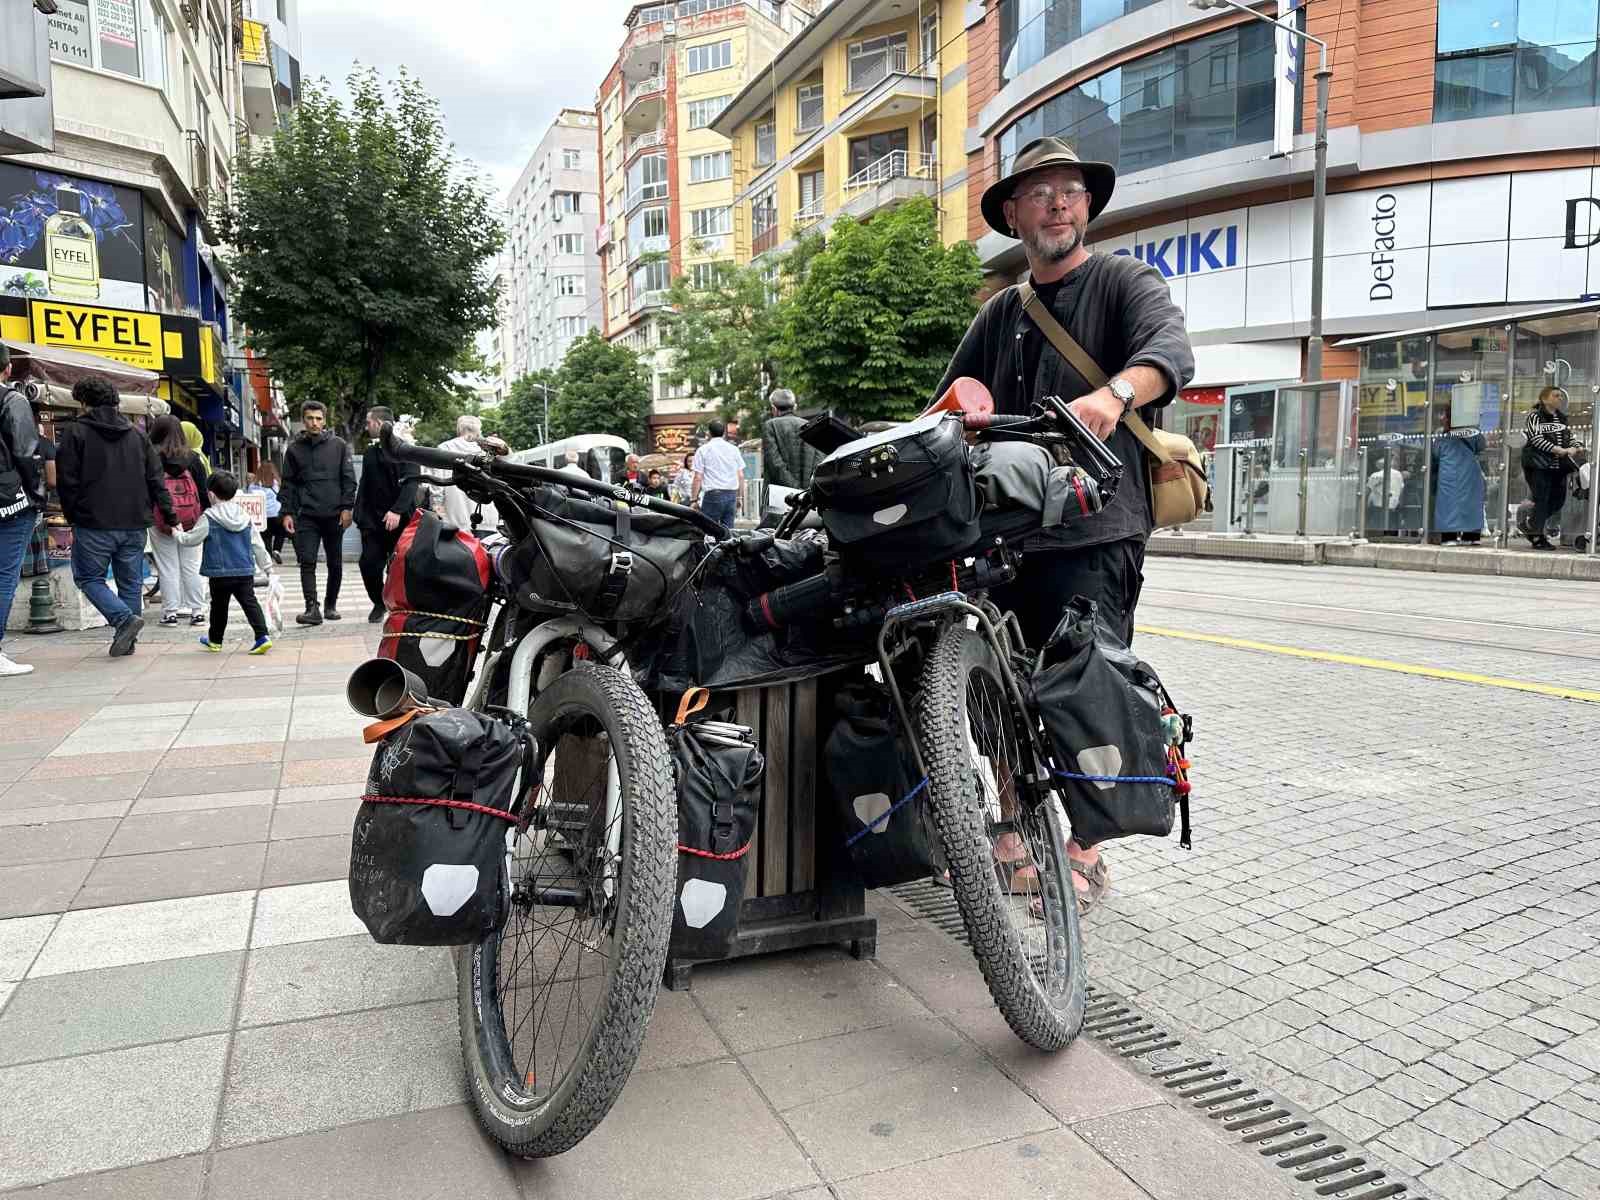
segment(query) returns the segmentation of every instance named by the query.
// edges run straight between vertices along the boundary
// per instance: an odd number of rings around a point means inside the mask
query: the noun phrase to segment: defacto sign
[[[32,339],[38,343],[94,353],[149,370],[161,370],[164,363],[161,317],[157,314],[34,301],[31,306]]]
[[[1479,306],[1573,302],[1600,291],[1600,168],[1584,167],[1410,183],[1328,194],[1325,229],[1324,314],[1330,320],[1367,320],[1377,329],[1397,315]],[[1096,252],[1130,254],[1162,272],[1192,331],[1234,331],[1309,321],[1313,205],[1309,198],[1219,212],[1136,230],[1094,243]]]

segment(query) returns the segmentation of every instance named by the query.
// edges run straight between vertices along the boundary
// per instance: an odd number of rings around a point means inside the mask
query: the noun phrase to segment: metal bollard
[[[1366,482],[1368,478],[1369,448],[1364,446],[1359,449],[1359,476],[1357,482],[1357,519],[1356,540],[1363,542],[1367,541],[1366,492]]]
[[[1254,498],[1255,486],[1255,451],[1252,449],[1246,452],[1245,507],[1245,519],[1244,536],[1253,537],[1254,514],[1255,508]]]
[[[1309,493],[1309,457],[1307,449],[1300,449],[1299,454],[1298,510],[1298,520],[1297,537],[1304,538],[1307,534],[1307,516]]]

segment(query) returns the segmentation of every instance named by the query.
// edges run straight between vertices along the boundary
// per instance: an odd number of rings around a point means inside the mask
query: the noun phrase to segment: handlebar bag
[[[1092,517],[1104,508],[1096,480],[1074,464],[1058,465],[1051,453],[1042,446],[1022,441],[982,442],[971,451],[977,486],[983,504],[980,525],[985,543],[997,537],[1008,541]]]
[[[580,610],[592,619],[606,621],[657,621],[668,616],[668,601],[686,581],[704,553],[705,535],[691,524],[668,515],[566,496],[561,489],[546,487],[536,493],[531,533],[503,556],[499,567],[521,606],[537,612]]]
[[[748,727],[696,721],[671,726],[668,734],[678,787],[679,826],[678,841],[679,863],[669,952],[674,959],[713,960],[727,958],[737,937],[749,854],[753,844],[759,788],[766,764]]]
[[[935,413],[844,445],[821,461],[812,476],[811,492],[832,546],[853,569],[880,575],[956,557],[969,548],[979,537],[980,500],[959,414]]]
[[[946,861],[924,785],[903,743],[887,688],[864,678],[842,687],[836,700],[837,718],[825,741],[823,759],[827,784],[833,795],[851,866],[864,887],[879,888],[924,878],[945,871]]]
[[[1064,798],[1074,838],[1085,849],[1106,840],[1134,835],[1169,836],[1180,791],[1175,772],[1169,768],[1170,733],[1163,716],[1168,696],[1155,672],[1135,655],[1098,618],[1096,603],[1081,596],[1072,599],[1047,644],[1031,684],[1055,756],[1056,780]]]
[[[514,828],[518,778],[527,764],[530,744],[524,723],[455,708],[417,712],[379,742],[353,826],[349,878],[351,905],[375,941],[383,944],[460,945],[475,943],[495,930],[506,915],[508,835]]]
[[[469,532],[446,524],[430,511],[419,510],[399,537],[389,565],[383,591],[386,614],[378,654],[394,660],[424,680],[429,695],[456,705],[463,701],[482,637],[488,608],[489,557],[479,540]]]

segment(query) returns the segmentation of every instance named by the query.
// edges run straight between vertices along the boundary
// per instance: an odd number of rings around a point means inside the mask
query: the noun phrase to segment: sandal
[[[1069,856],[1069,865],[1073,873],[1082,877],[1088,884],[1087,900],[1090,905],[1098,903],[1110,888],[1109,873],[1102,856],[1092,863],[1084,862]],[[1085,894],[1080,892],[1080,909],[1082,899]]]

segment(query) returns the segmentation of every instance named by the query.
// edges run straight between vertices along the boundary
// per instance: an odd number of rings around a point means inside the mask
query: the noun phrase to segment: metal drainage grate
[[[1286,1172],[1315,1195],[1342,1200],[1428,1200],[1432,1193],[1367,1158],[1359,1145],[1343,1137],[1293,1103],[1246,1081],[1220,1057],[1186,1053],[1180,1039],[1120,996],[1091,984],[1086,987],[1087,1003],[1083,1031],[1147,1073],[1154,1081],[1239,1140],[1240,1144]],[[887,889],[920,917],[966,944],[965,930],[952,891],[924,880]]]

